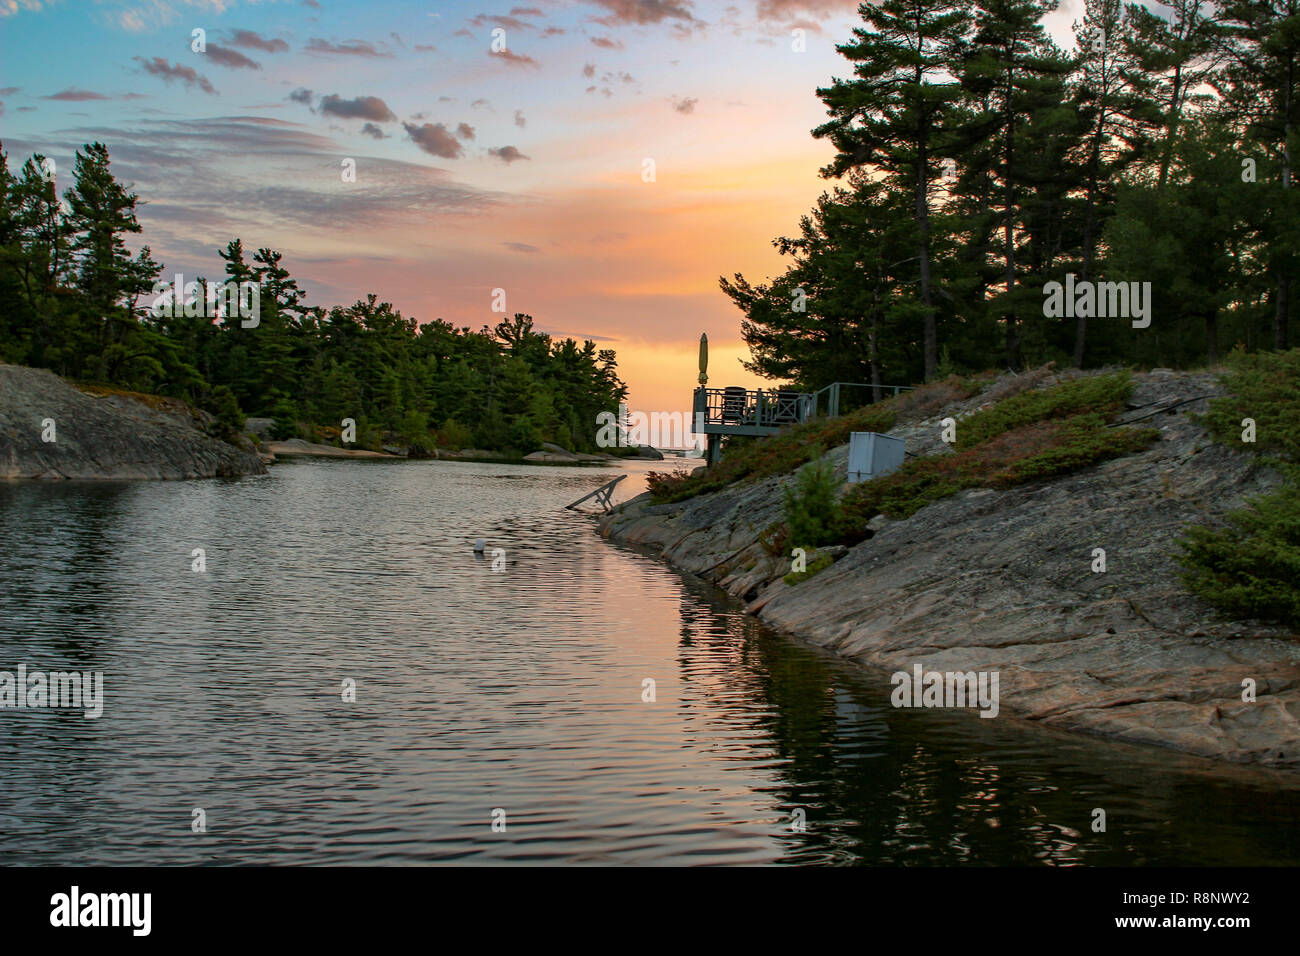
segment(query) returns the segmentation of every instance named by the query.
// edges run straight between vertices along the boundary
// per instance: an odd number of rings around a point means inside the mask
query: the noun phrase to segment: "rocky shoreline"
[[[0,364],[0,478],[14,480],[173,480],[265,474],[269,465],[280,459],[301,457],[404,460],[407,449],[387,446],[381,451],[317,443],[298,438],[270,440],[271,419],[250,419],[238,446],[209,435],[212,418],[178,400],[106,389],[77,388],[47,370]],[[544,444],[543,448],[520,459],[503,452],[475,449],[437,449],[431,457],[448,460],[509,462],[533,464],[595,464],[621,461],[623,456],[575,453],[556,445]],[[662,460],[664,455],[653,449],[637,448],[632,458]]]
[[[625,503],[600,522],[601,533],[614,540],[649,547],[678,568],[714,580],[768,625],[881,671],[997,672],[1000,676],[1000,717],[1164,747],[1225,761],[1300,771],[1300,640],[1286,629],[1224,618],[1181,586],[1174,543],[1189,524],[1215,520],[1277,484],[1279,477],[1250,455],[1215,444],[1191,416],[1220,390],[1213,374],[1158,371],[1139,376],[1129,405],[1162,435],[1149,449],[1059,478],[1004,490],[972,489],[929,505],[905,520],[873,519],[871,537],[852,548],[831,548],[832,566],[792,586],[784,582],[790,555],[770,556],[758,541],[760,531],[781,518],[783,489],[793,476],[778,476],[669,504],[655,505],[646,494]],[[981,402],[979,396],[890,431],[916,455],[944,454],[939,421],[969,413]],[[825,453],[846,481],[847,445]],[[1092,570],[1094,547],[1106,549],[1106,572]],[[1253,682],[1255,701],[1243,700],[1243,682]]]
[[[99,394],[78,390],[47,370],[0,364],[0,479],[170,480],[264,474],[267,468],[257,453],[214,438],[202,430],[209,420],[180,401],[114,392]]]

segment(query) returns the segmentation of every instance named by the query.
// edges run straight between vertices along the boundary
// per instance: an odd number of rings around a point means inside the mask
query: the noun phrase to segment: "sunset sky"
[[[771,239],[790,233],[827,185],[817,174],[832,150],[808,134],[826,116],[814,89],[850,71],[834,49],[856,23],[856,0],[522,0],[518,3],[304,0],[0,0],[0,137],[14,170],[35,150],[55,158],[64,190],[76,148],[96,139],[109,145],[116,173],[141,195],[143,236],[168,274],[220,276],[217,249],[238,236],[247,248],[276,247],[315,305],[349,304],[370,291],[422,322],[440,318],[476,328],[500,320],[491,310],[493,288],[505,288],[507,311],[533,314],[539,329],[616,348],[633,409],[688,410],[700,332],[710,334],[712,385],[756,384],[741,368],[740,314],[716,286],[719,274],[764,278],[782,269]],[[1068,0],[1047,22],[1064,43],[1082,0]],[[206,52],[191,51],[194,29],[206,30]],[[343,160],[355,159],[356,182],[343,182]],[[655,182],[642,181],[644,160],[655,163]],[[804,52],[793,49],[795,29],[806,30]]]

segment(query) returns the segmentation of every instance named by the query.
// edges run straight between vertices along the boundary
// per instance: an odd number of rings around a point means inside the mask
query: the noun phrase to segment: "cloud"
[[[496,148],[489,149],[489,153],[494,156],[509,164],[519,160],[527,160],[531,158],[519,151],[516,147],[507,145],[498,149]]]
[[[0,96],[5,96],[12,95],[20,91],[21,87],[6,87],[4,88],[0,88]]]
[[[304,48],[306,52],[312,53],[336,55],[345,55],[378,58],[392,57],[391,53],[377,49],[372,43],[360,40],[350,40],[337,44],[318,38],[312,38],[308,45]]]
[[[443,124],[424,124],[417,126],[407,123],[402,124],[408,136],[421,150],[432,155],[447,159],[458,159],[463,153],[463,146],[446,128]]]
[[[279,230],[297,224],[315,229],[354,228],[359,221],[377,225],[392,221],[426,225],[432,216],[465,214],[496,205],[507,197],[457,183],[448,172],[422,164],[366,157],[366,175],[346,189],[338,189],[340,157],[350,153],[332,138],[302,124],[264,117],[231,116],[200,120],[148,119],[128,127],[90,126],[60,130],[66,140],[33,145],[32,151],[71,155],[81,144],[98,140],[111,144],[115,174],[150,200],[139,212],[149,243],[164,262],[176,255],[178,247],[193,245],[204,260],[216,262],[214,246],[254,228]],[[5,142],[12,150],[18,142]]]
[[[544,15],[543,11],[534,7],[515,7],[509,12],[513,16],[523,17],[542,18]]]
[[[262,66],[238,51],[226,48],[213,44],[208,44],[205,55],[218,65],[230,68],[243,68],[260,70]]]
[[[673,109],[682,114],[689,114],[693,113],[695,107],[698,102],[698,98],[687,97],[683,97],[673,101]]]
[[[501,244],[511,250],[516,252],[533,254],[541,252],[539,248],[530,244],[519,242],[506,241]]]
[[[474,34],[466,28],[461,28],[453,33],[452,36],[463,36],[473,38]]]
[[[624,49],[624,44],[620,41],[606,37],[595,36],[591,38],[592,44],[604,49]]]
[[[859,4],[859,0],[757,0],[756,11],[760,20],[787,21],[801,14],[827,18],[836,13],[854,12]],[[596,0],[603,5],[604,0]]]
[[[382,129],[372,122],[368,122],[363,125],[360,132],[365,135],[370,136],[378,140],[387,138]]]
[[[313,96],[313,91],[309,89],[300,87],[291,92],[288,97],[292,101],[298,102],[311,107]]]
[[[320,113],[351,119],[362,119],[383,122],[395,121],[397,117],[390,109],[382,98],[371,96],[363,96],[352,99],[344,99],[333,93],[322,97],[319,105]]]
[[[548,26],[545,31],[540,35],[543,37],[547,37],[557,35],[562,35],[566,33],[565,29],[553,26]]]
[[[472,140],[476,138],[476,129],[461,121],[457,128],[456,135],[463,139],[467,139]]]
[[[594,77],[596,69],[595,64],[588,63],[583,66],[583,76],[589,78]]]
[[[514,17],[508,16],[481,14],[467,21],[475,26],[482,27],[490,24],[505,29],[530,30],[535,29],[535,27]]]
[[[435,45],[420,44],[416,44],[414,48],[417,52],[434,52],[438,49]]]
[[[524,54],[518,54],[508,49],[498,51],[493,51],[489,50],[489,56],[504,60],[512,65],[538,67],[540,64],[533,58]]]
[[[182,81],[187,88],[196,86],[205,92],[214,96],[217,92],[206,78],[199,74],[192,68],[178,64],[173,64],[161,57],[154,57],[148,60],[142,57],[134,57],[133,60],[140,63],[144,71],[169,83],[175,80]]]
[[[15,14],[22,10],[36,11],[41,9],[42,5],[42,0],[0,0],[0,18],[10,16]]]
[[[526,119],[522,111],[523,110],[516,110],[514,116],[514,122],[517,127],[524,128],[526,125]]]
[[[41,97],[41,99],[57,101],[77,102],[97,100],[108,100],[112,98],[104,94],[70,87],[58,93]]]
[[[688,0],[614,0],[594,0],[599,5],[610,12],[607,16],[593,19],[599,23],[608,26],[623,24],[643,25],[660,23],[666,20],[676,20],[686,22],[697,22],[691,11],[693,4]],[[763,3],[773,0],[760,0],[760,10]],[[854,7],[858,0],[853,0]]]
[[[233,46],[259,50],[270,53],[287,52],[290,47],[285,40],[277,38],[264,38],[255,32],[241,29],[235,29],[227,41]]]
[[[472,108],[486,108],[491,109],[490,101],[485,98],[478,98],[470,104]]]

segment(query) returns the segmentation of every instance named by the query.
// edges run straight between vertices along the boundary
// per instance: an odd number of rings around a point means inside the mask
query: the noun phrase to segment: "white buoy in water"
[[[484,539],[480,538],[475,541],[473,548],[474,552],[480,554],[484,552],[486,544]]]

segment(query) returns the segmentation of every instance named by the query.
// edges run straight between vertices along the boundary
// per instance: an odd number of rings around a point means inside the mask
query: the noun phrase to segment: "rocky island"
[[[0,477],[11,479],[178,479],[226,477],[266,473],[266,466],[256,452],[222,441],[203,430],[208,420],[181,401],[106,390],[79,390],[47,370],[0,364]]]

